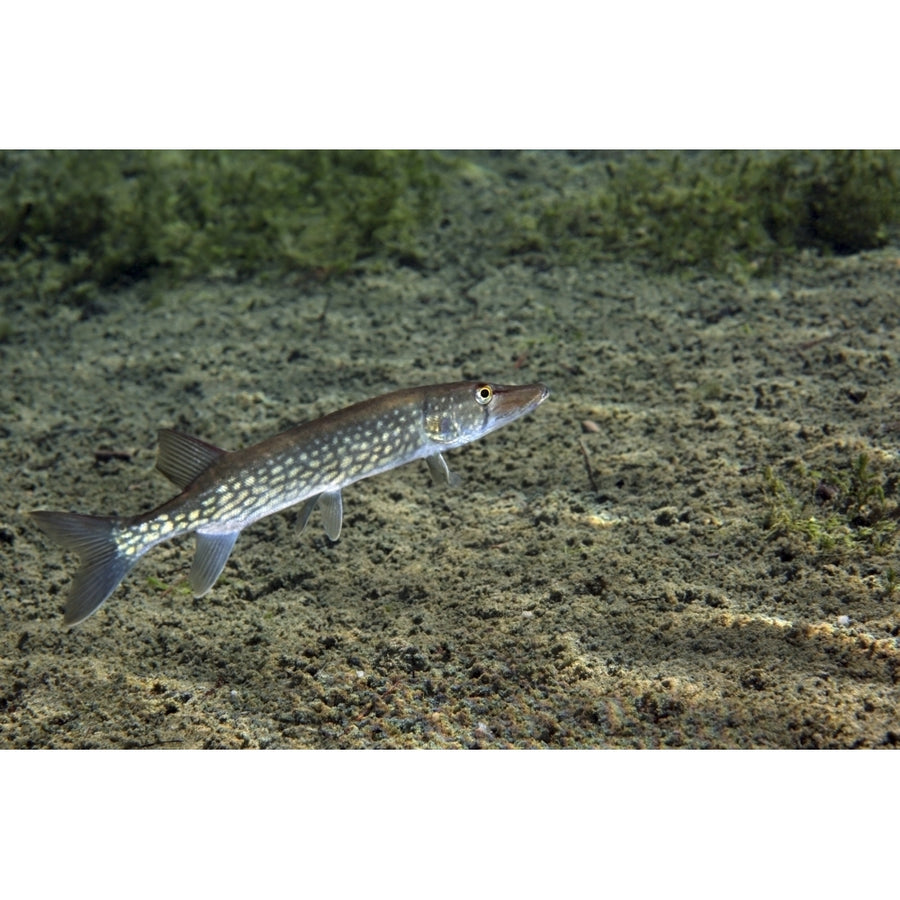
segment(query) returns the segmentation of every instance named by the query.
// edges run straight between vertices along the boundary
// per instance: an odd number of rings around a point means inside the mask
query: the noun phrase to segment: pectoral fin
[[[426,461],[431,475],[434,482],[440,484],[442,483],[454,486],[459,483],[461,479],[456,475],[450,472],[449,468],[442,454],[438,453],[432,456],[426,457]]]

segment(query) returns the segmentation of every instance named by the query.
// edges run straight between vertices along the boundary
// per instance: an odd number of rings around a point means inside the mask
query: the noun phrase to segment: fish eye
[[[488,384],[481,384],[475,391],[475,398],[477,403],[483,406],[488,404],[491,400],[493,396],[493,388]]]

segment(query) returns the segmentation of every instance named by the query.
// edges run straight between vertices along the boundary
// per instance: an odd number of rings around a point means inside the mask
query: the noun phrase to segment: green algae
[[[413,151],[38,151],[0,153],[0,278],[37,299],[89,303],[98,289],[148,279],[165,286],[200,275],[243,277],[265,273],[321,278],[345,271],[359,259],[379,254],[414,263],[418,253],[418,234],[434,219],[445,166],[436,154]]]
[[[538,253],[551,261],[587,265],[628,258],[665,272],[699,268],[742,278],[771,271],[785,258],[807,247],[826,253],[850,253],[885,245],[900,220],[900,155],[896,152],[858,151],[760,152],[710,151],[693,153],[672,152],[621,154],[595,169],[594,182],[538,199],[525,199],[507,215],[509,253]]]
[[[900,507],[898,503],[898,487],[900,475],[892,466],[876,461],[865,449],[851,454],[841,454],[819,471],[797,460],[785,469],[781,478],[768,466],[763,473],[763,488],[768,509],[763,524],[770,538],[785,538],[805,545],[824,557],[833,560],[886,555],[893,546],[897,536]]]
[[[345,273],[364,260],[419,266],[433,264],[437,216],[448,193],[482,192],[489,214],[459,225],[470,230],[483,260],[501,266],[510,262],[585,267],[616,260],[630,260],[659,272],[709,271],[741,279],[775,270],[783,260],[808,247],[823,253],[849,253],[882,246],[895,236],[900,214],[900,153],[885,151],[726,151],[583,154],[445,154],[411,151],[5,151],[0,158],[0,300],[62,301],[90,310],[103,289],[141,282],[151,300],[172,286],[197,277],[323,279]],[[534,168],[541,178],[524,178]]]

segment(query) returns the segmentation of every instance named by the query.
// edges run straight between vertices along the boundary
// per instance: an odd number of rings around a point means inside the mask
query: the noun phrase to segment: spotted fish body
[[[73,581],[65,612],[65,623],[72,626],[86,619],[100,607],[142,556],[158,543],[193,531],[197,545],[189,581],[195,596],[203,596],[216,582],[242,529],[263,517],[303,502],[300,525],[304,526],[316,504],[322,509],[325,532],[336,541],[342,525],[342,487],[424,457],[435,479],[449,482],[451,477],[442,453],[476,439],[534,410],[550,393],[544,385],[509,386],[480,382],[461,382],[395,391],[297,426],[240,451],[228,452],[198,439],[169,430],[161,430],[157,468],[183,491],[154,510],[132,517],[99,517],[45,510],[32,512],[38,524],[59,543],[80,555],[81,566]]]

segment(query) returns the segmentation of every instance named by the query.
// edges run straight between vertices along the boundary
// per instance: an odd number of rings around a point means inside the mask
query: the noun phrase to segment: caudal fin
[[[116,518],[96,517],[65,512],[40,510],[31,513],[42,530],[64,547],[78,554],[82,563],[71,586],[65,610],[65,624],[72,626],[84,621],[100,607],[135,564],[140,555],[122,555],[116,541]]]

